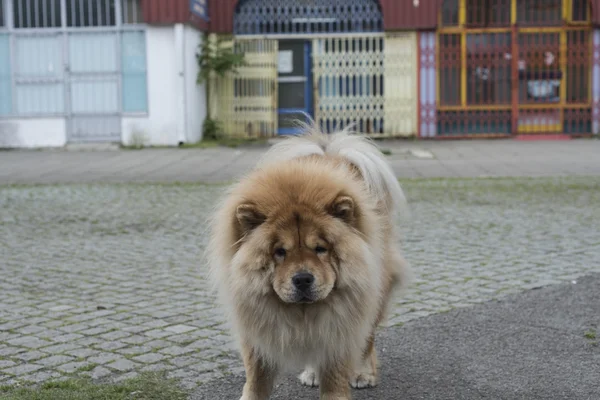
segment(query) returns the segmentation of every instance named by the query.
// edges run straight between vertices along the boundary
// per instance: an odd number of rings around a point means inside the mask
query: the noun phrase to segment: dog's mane
[[[359,170],[369,190],[375,198],[393,214],[401,209],[405,211],[406,199],[399,183],[391,167],[383,154],[372,140],[368,137],[356,135],[350,127],[335,133],[325,134],[312,122],[308,124],[299,123],[303,131],[300,135],[288,138],[272,146],[263,156],[258,164],[259,168],[266,165],[305,156],[316,155],[332,155],[339,156],[345,159]]]

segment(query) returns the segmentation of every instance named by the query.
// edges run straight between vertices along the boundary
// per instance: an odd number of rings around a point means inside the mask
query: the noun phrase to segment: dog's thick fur
[[[394,290],[404,283],[407,269],[397,245],[395,218],[404,199],[400,186],[385,158],[369,140],[344,132],[329,135],[321,134],[315,127],[307,127],[307,133],[276,144],[268,151],[255,170],[235,185],[215,214],[208,252],[208,262],[222,302],[229,312],[234,334],[238,339],[246,371],[242,400],[263,400],[269,398],[277,372],[285,369],[306,367],[300,378],[305,385],[320,385],[321,399],[351,399],[349,383],[358,388],[374,386],[377,382],[377,359],[374,344],[375,329],[384,317],[387,305]],[[304,276],[310,277],[305,286],[298,286]]]

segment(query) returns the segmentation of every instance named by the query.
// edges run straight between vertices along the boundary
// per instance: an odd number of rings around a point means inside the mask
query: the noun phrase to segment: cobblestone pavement
[[[241,363],[231,347],[222,314],[212,306],[204,271],[199,266],[205,242],[205,220],[224,185],[96,184],[92,185],[0,186],[0,384],[34,383],[76,375],[86,375],[98,379],[124,379],[145,371],[164,370],[190,388],[224,374],[241,371]],[[573,178],[449,179],[405,181],[404,186],[411,205],[412,217],[403,227],[406,254],[415,272],[411,290],[393,306],[388,324],[393,325],[459,307],[465,307],[511,293],[571,280],[600,269],[600,177]]]

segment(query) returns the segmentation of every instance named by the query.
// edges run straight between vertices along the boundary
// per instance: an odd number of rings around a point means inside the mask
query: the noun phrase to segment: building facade
[[[192,17],[188,1],[184,13],[173,7],[163,16],[171,21],[149,25],[146,18],[152,17],[151,4],[142,0],[0,0],[0,147],[59,147],[71,143],[106,142],[141,145],[175,145],[199,140],[206,108],[204,87],[196,85],[197,66],[195,54],[202,39],[202,20]]]
[[[67,143],[103,141],[151,145],[172,145],[199,140],[207,110],[221,122],[225,135],[247,137],[267,137],[298,133],[295,121],[309,115],[327,132],[352,124],[357,131],[375,137],[463,138],[558,134],[578,137],[600,133],[600,0],[129,0],[0,0],[0,147],[62,146]],[[208,81],[209,105],[204,85],[196,85],[196,54],[203,40],[219,41],[245,55],[246,64],[238,72]]]
[[[228,133],[245,136],[295,133],[297,129],[290,122],[308,112],[327,132],[352,122],[359,131],[374,136],[415,136],[423,138],[504,137],[522,135],[557,134],[584,136],[599,133],[598,97],[600,90],[600,72],[598,61],[599,32],[595,28],[600,20],[600,0],[333,0],[328,2],[311,0],[213,0],[209,2],[211,16],[209,31],[230,38],[234,46],[246,49],[251,64],[230,78],[230,88],[220,109],[223,118],[229,121]]]

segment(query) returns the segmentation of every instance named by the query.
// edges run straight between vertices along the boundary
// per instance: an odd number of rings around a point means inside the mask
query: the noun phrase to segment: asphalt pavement
[[[401,327],[386,329],[379,334],[378,344],[381,366],[381,382],[378,388],[352,391],[355,400],[382,399],[494,399],[595,400],[600,398],[600,338],[594,337],[600,329],[600,275],[596,274],[572,282],[530,291],[470,308],[460,309],[410,322]],[[203,385],[192,396],[192,400],[239,399],[244,381],[243,376],[232,376]],[[299,400],[318,399],[318,390],[302,387],[292,375],[280,378],[272,400],[292,399]]]

